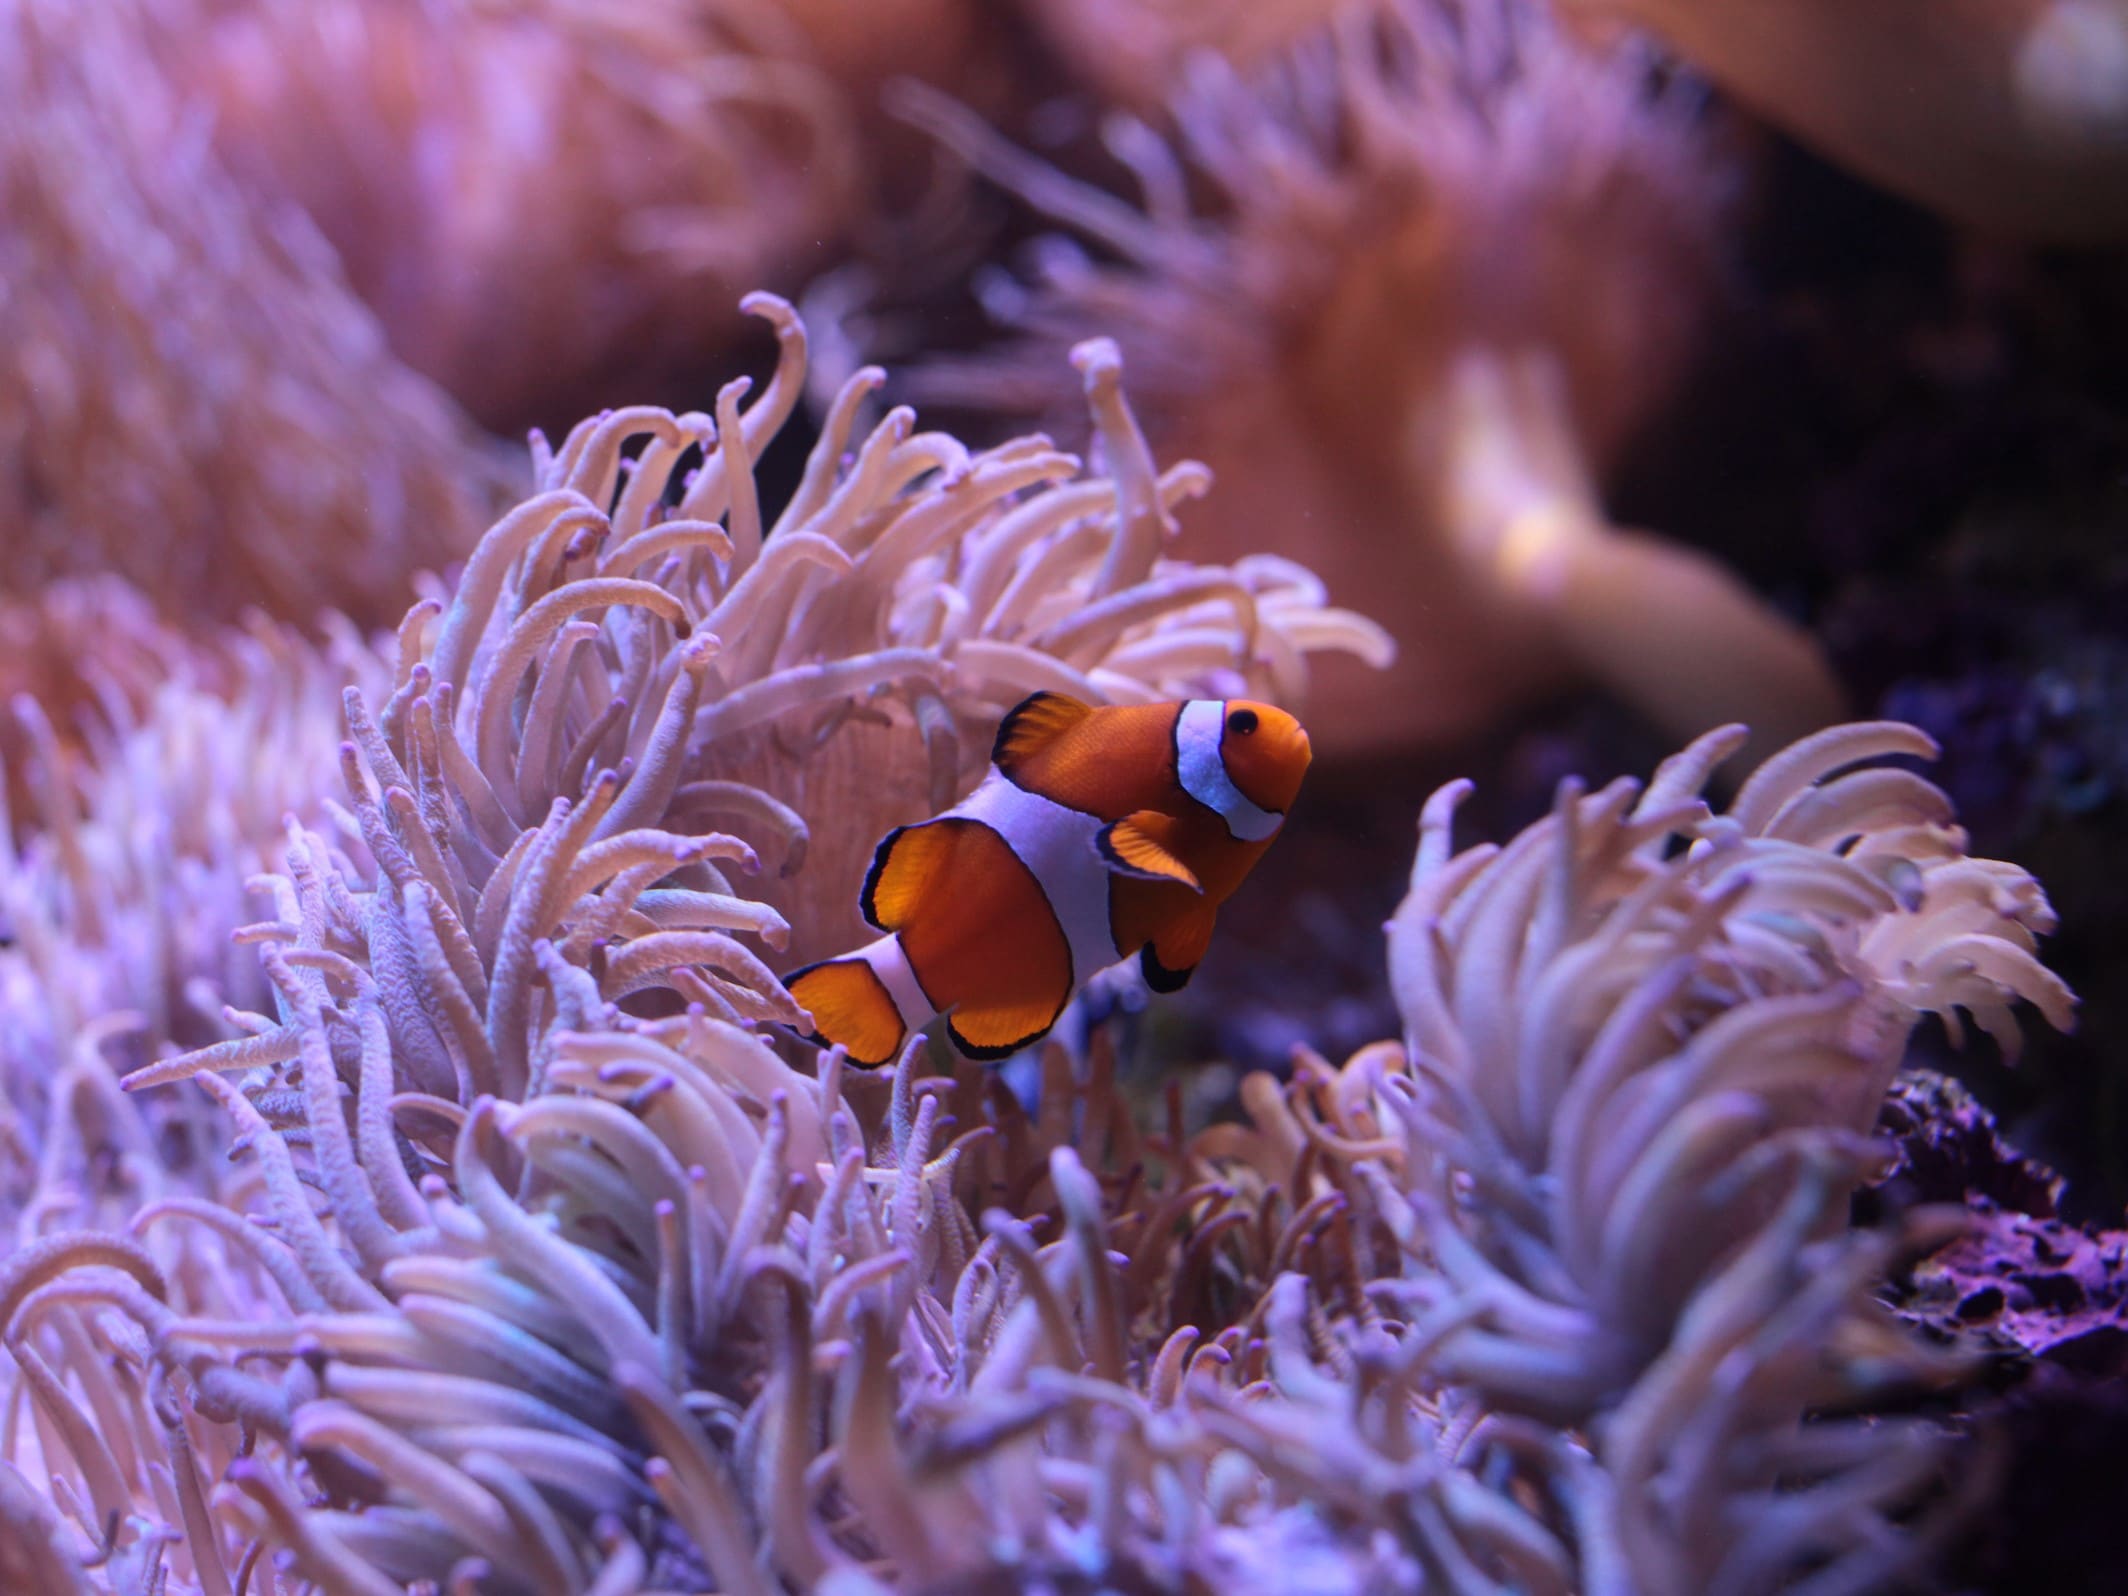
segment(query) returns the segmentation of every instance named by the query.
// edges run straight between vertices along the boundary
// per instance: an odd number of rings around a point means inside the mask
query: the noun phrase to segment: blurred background
[[[1933,1060],[1971,1083],[2023,1147],[2067,1172],[2072,1215],[2116,1215],[2128,1195],[2122,956],[2128,913],[2128,7],[2109,0],[1362,0],[112,0],[0,0],[0,680],[86,759],[120,705],[180,662],[212,678],[231,632],[264,617],[320,636],[387,626],[530,482],[523,439],[622,403],[709,410],[719,384],[774,357],[740,296],[766,287],[798,302],[812,331],[816,400],[873,360],[893,373],[882,394],[979,443],[1038,427],[1086,445],[1072,342],[1114,336],[1136,411],[1161,459],[1202,458],[1219,485],[1180,513],[1190,555],[1288,554],[1398,639],[1392,668],[1324,670],[1307,713],[1324,752],[1304,805],[1184,998],[1151,1014],[1156,1056],[1214,1058],[1204,1091],[1305,1041],[1333,1058],[1395,1030],[1378,952],[1424,794],[1452,775],[1478,781],[1467,825],[1500,837],[1544,811],[1560,778],[1640,773],[1697,730],[1741,718],[1770,746],[1847,713],[1907,718],[1931,733],[1975,851],[2030,867],[2062,915],[2048,957],[2085,999],[2077,1035],[2039,1033],[2014,1071],[1982,1039]],[[787,427],[764,470],[794,484],[812,429]],[[14,759],[13,825],[34,814]]]

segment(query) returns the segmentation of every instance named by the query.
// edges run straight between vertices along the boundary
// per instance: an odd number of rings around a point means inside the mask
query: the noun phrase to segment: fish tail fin
[[[985,1061],[1004,1059],[1038,1041],[1052,1029],[1072,994],[1068,987],[1061,1002],[1038,1000],[994,1003],[986,1007],[967,1006],[953,1010],[946,1027],[953,1044],[968,1058]]]
[[[795,1000],[811,1014],[818,1041],[843,1047],[851,1062],[869,1068],[882,1067],[897,1058],[908,1030],[893,996],[867,958],[860,953],[809,965],[786,976],[785,984]]]

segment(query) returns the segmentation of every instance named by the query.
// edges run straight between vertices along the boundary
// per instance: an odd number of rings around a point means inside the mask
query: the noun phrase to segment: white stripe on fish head
[[[1175,737],[1178,776],[1185,793],[1222,816],[1231,837],[1246,842],[1263,841],[1277,832],[1284,816],[1259,807],[1236,788],[1227,770],[1222,750],[1226,726],[1226,703],[1218,700],[1191,700],[1184,705],[1176,722]]]

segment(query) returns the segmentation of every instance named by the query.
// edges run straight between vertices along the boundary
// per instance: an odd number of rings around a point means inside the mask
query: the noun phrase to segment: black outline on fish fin
[[[1120,874],[1147,881],[1164,881],[1182,885],[1199,894],[1203,892],[1202,884],[1188,866],[1137,823],[1137,816],[1149,812],[1141,810],[1108,825],[1096,835],[1096,845],[1109,868]],[[1173,864],[1174,870],[1149,869],[1123,857],[1117,850],[1113,834],[1123,827],[1129,827],[1143,841],[1143,846]]]
[[[998,727],[991,753],[992,764],[1009,777],[1017,766],[1092,713],[1093,707],[1070,695],[1044,689],[1028,696],[1008,712]],[[1015,739],[1024,733],[1027,739],[1021,746],[1014,746]]]

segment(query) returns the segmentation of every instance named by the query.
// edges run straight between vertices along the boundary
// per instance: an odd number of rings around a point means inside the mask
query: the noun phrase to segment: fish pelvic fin
[[[812,964],[785,977],[785,984],[795,1000],[812,1015],[816,1039],[823,1044],[842,1046],[851,1062],[867,1068],[882,1067],[897,1058],[908,1031],[894,999],[872,965],[859,954]]]
[[[1110,869],[1127,876],[1150,881],[1173,881],[1201,894],[1203,888],[1196,874],[1172,849],[1173,833],[1179,828],[1174,818],[1152,810],[1140,810],[1109,825],[1098,834],[1096,844]]]

